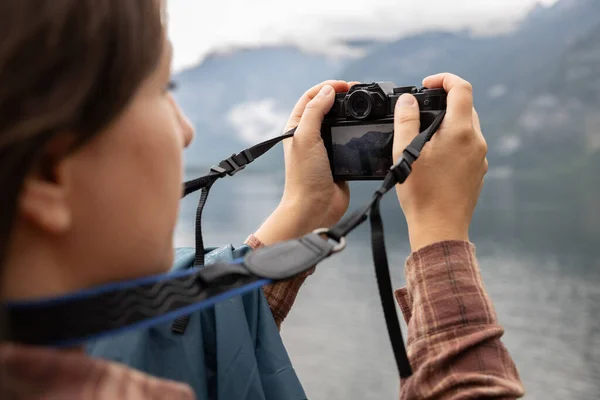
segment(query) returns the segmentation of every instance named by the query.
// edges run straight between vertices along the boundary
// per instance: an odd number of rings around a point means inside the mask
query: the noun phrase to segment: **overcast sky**
[[[376,38],[389,39],[427,29],[444,27],[453,29],[472,28],[478,31],[501,30],[518,20],[536,4],[551,5],[558,0],[330,0],[168,0],[169,22],[169,33],[175,49],[173,66],[175,70],[196,64],[210,51],[234,46],[298,42],[309,48],[317,44],[322,48],[335,40],[351,38]]]

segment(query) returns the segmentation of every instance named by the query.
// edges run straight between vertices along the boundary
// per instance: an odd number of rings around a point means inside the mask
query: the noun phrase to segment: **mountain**
[[[330,57],[288,46],[233,50],[226,54],[214,53],[199,66],[182,72],[175,77],[179,84],[175,96],[197,127],[196,141],[186,152],[188,166],[206,167],[252,144],[281,133],[288,115],[295,102],[307,88],[323,80],[335,78],[365,82],[390,80],[401,86],[420,85],[422,78],[430,74],[447,71],[459,74],[473,83],[475,102],[489,146],[490,178],[515,176],[517,172],[532,188],[537,181],[541,189],[524,191],[553,198],[562,189],[554,184],[558,171],[570,172],[569,184],[580,187],[599,186],[594,175],[582,173],[599,159],[595,155],[600,143],[598,130],[600,103],[598,98],[600,61],[600,0],[560,0],[551,7],[536,7],[513,31],[495,36],[476,36],[466,32],[430,32],[386,42],[368,40],[348,42],[347,46],[361,49],[362,56]],[[253,170],[283,168],[281,149],[275,148],[252,165]],[[586,183],[574,178],[582,174],[588,177]]]
[[[342,73],[342,79],[365,81],[380,80],[390,80],[401,86],[420,83],[426,75],[447,71],[455,73],[470,81],[474,87],[475,104],[482,119],[482,126],[488,140],[493,158],[495,148],[500,153],[511,151],[512,135],[516,134],[513,122],[529,105],[545,102],[538,90],[551,86],[556,75],[554,67],[567,57],[572,47],[600,26],[600,2],[593,0],[562,0],[547,8],[536,8],[513,32],[493,37],[475,37],[466,32],[460,33],[434,32],[402,39],[380,48],[366,59],[361,59],[349,64]]]
[[[544,197],[571,209],[573,219],[590,228],[590,235],[600,227],[600,218],[598,214],[598,200],[600,196],[600,179],[597,174],[600,169],[600,75],[600,25],[591,32],[575,41],[558,61],[548,68],[549,79],[537,84],[535,88],[536,97],[521,109],[513,123],[514,132],[521,138],[522,145],[506,162],[519,172],[515,182],[521,196],[536,198]]]
[[[317,83],[337,75],[346,60],[342,58],[328,59],[318,54],[311,54],[288,46],[238,50],[227,54],[214,54],[207,57],[201,65],[177,74],[174,78],[178,85],[174,95],[196,128],[197,134],[193,144],[186,151],[186,162],[189,167],[207,167],[230,155],[265,139],[282,133],[289,114],[295,103],[306,90]],[[260,160],[258,167],[268,165],[281,169],[281,149],[275,149]]]
[[[600,128],[598,114],[600,107],[600,51],[600,24],[593,31],[573,43],[563,55],[545,70],[549,78],[539,82],[532,88],[535,95],[518,112],[512,123],[512,129],[518,134],[523,145],[523,149],[517,152],[510,161],[512,165],[521,166],[531,162],[534,155],[534,165],[546,167],[560,159],[562,166],[568,161],[580,161],[600,149]],[[532,152],[527,163],[524,161],[525,155],[523,150]],[[538,150],[533,154],[533,148]]]

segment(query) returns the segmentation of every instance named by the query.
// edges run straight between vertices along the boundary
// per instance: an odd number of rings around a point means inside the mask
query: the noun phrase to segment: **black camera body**
[[[417,99],[421,113],[421,132],[428,128],[440,112],[446,109],[446,93],[444,89],[419,89],[415,86],[397,87],[391,82],[373,82],[375,83],[353,85],[347,93],[337,93],[335,101],[329,113],[325,116],[321,129],[321,134],[327,150],[334,180],[383,180],[393,163],[392,154],[394,118],[394,111],[397,100],[403,93],[410,93]]]

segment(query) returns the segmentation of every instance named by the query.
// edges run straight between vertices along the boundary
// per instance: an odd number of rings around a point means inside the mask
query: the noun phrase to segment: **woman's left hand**
[[[331,108],[334,102],[336,92],[347,92],[354,83],[333,80],[321,83],[308,90],[299,100],[293,110],[286,126],[285,132],[297,126],[294,136],[284,141],[285,167],[286,175],[284,192],[279,206],[254,235],[266,245],[299,237],[321,227],[329,227],[337,222],[345,213],[349,204],[349,189],[346,182],[334,182],[331,172],[327,152],[321,137],[321,125],[325,115]]]

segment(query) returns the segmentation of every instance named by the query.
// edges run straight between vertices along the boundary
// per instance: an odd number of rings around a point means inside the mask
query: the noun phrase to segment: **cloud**
[[[473,29],[479,32],[506,29],[522,17],[536,4],[552,5],[556,0],[429,0],[425,3],[419,0],[304,0],[300,1],[246,0],[222,0],[215,2],[192,0],[168,0],[169,22],[169,33],[175,49],[173,69],[178,70],[197,63],[210,51],[229,46],[254,46],[285,43],[297,43],[306,48],[320,47],[321,51],[330,44],[349,39],[393,39],[403,35],[434,29]]]
[[[502,84],[496,84],[489,89],[488,96],[491,98],[496,98],[504,96],[508,92],[508,88],[506,85]]]
[[[230,110],[227,116],[228,121],[231,123],[238,133],[238,137],[249,144],[255,144],[282,134],[288,117],[288,113],[276,108],[277,103],[275,99],[268,98],[262,100],[242,103],[235,106]]]

